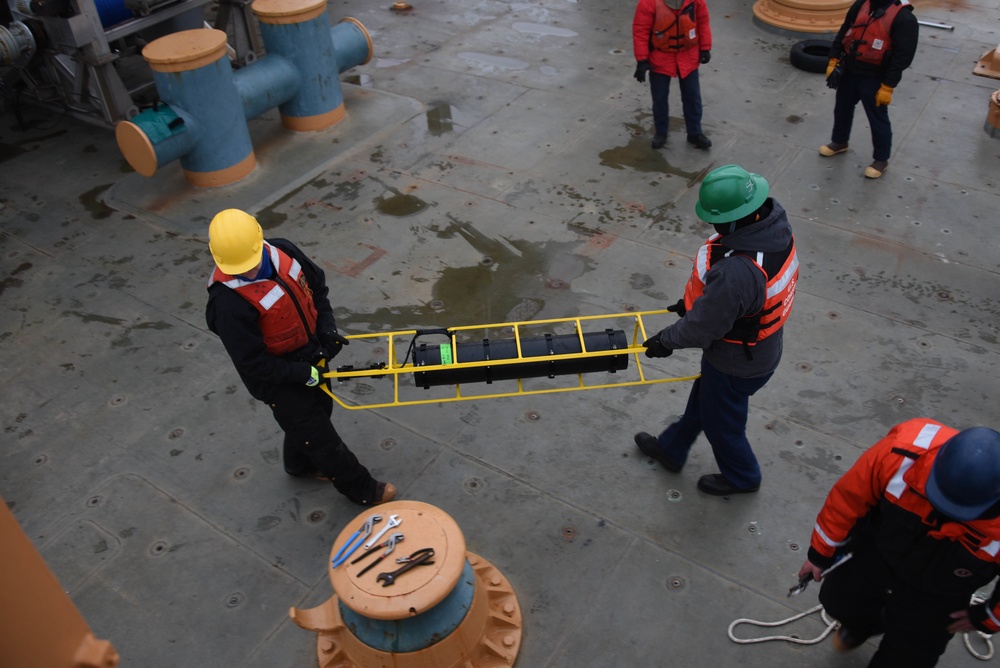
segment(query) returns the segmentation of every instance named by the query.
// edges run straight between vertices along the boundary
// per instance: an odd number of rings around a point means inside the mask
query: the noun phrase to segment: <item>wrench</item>
[[[435,562],[429,560],[434,557],[434,552],[433,548],[423,548],[414,552],[406,559],[406,563],[400,568],[392,572],[384,572],[379,574],[376,579],[377,582],[383,582],[383,587],[389,586],[395,584],[395,579],[405,572],[418,565],[431,565]]]
[[[790,588],[787,597],[790,598],[804,591],[812,579],[811,573],[802,577],[797,585]],[[832,571],[845,563],[853,557],[853,553],[847,553],[841,557],[830,567],[821,573],[821,578],[826,576]]]
[[[372,569],[394,551],[396,543],[403,540],[403,534],[397,533],[392,535],[388,541],[382,545],[387,547],[384,553],[379,556],[371,563],[357,573],[356,577],[360,577],[370,570]]]
[[[366,551],[378,544],[380,538],[390,529],[400,525],[401,521],[398,516],[394,514],[389,516],[387,525],[377,534],[364,543],[363,547]]]
[[[355,544],[358,539],[371,535],[374,524],[381,521],[381,515],[372,514],[365,522],[348,540],[337,552],[332,560],[332,567],[335,568],[345,561],[361,544],[360,541]]]

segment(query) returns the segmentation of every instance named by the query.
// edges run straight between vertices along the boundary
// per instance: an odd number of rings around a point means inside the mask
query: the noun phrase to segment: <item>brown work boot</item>
[[[382,482],[378,482],[376,489],[375,500],[369,505],[379,505],[393,500],[396,495],[396,488],[392,483]]]
[[[847,151],[848,147],[848,144],[841,144],[833,142],[822,146],[819,149],[820,155],[824,157],[830,157]]]
[[[865,168],[864,173],[865,177],[872,179],[880,178],[886,170],[889,162],[884,160],[879,161],[875,161],[869,166]]]
[[[864,643],[866,639],[858,636],[842,625],[841,625],[833,636],[833,644],[837,652],[845,653],[855,649]]]

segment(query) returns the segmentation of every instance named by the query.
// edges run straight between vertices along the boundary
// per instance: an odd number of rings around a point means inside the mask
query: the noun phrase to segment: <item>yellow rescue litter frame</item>
[[[679,377],[649,378],[642,366],[645,349],[641,344],[649,337],[643,317],[670,315],[668,310],[650,311],[555,319],[512,322],[464,326],[430,330],[414,329],[384,333],[352,335],[345,337],[350,340],[385,340],[386,361],[373,364],[369,368],[357,369],[351,368],[323,373],[324,377],[342,382],[349,379],[392,377],[393,401],[353,405],[347,403],[325,384],[321,387],[341,406],[349,410],[368,409],[553,393],[615,388],[671,382],[695,380],[700,374]],[[586,384],[582,373],[577,373],[578,381],[574,386],[525,390],[522,378],[516,378],[516,391],[471,394],[463,393],[461,384],[454,384],[454,395],[422,399],[400,399],[400,377],[404,374],[428,374],[438,371],[449,371],[487,367],[493,368],[510,365],[585,359],[618,355],[634,355],[639,379],[612,383]],[[476,330],[503,330],[512,330],[517,353],[516,357],[475,361],[458,360],[459,334]],[[582,352],[569,354],[554,354],[540,358],[536,356],[524,357],[522,346],[522,329],[544,325],[561,325],[572,324]],[[631,318],[634,322],[630,347],[588,352],[584,339],[583,322]],[[447,334],[453,356],[450,363],[433,365],[415,364],[407,355],[401,364],[396,353],[397,344],[405,343],[405,349],[410,349],[416,336],[436,333]]]

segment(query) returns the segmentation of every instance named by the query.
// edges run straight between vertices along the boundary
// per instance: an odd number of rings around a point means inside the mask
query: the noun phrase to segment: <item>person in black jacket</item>
[[[257,219],[238,209],[227,209],[214,216],[209,228],[209,246],[217,266],[209,279],[206,318],[209,329],[219,336],[249,394],[268,405],[284,434],[283,462],[287,474],[298,477],[309,476],[331,481],[336,489],[358,505],[375,505],[392,500],[397,492],[391,483],[377,482],[344,443],[331,422],[333,399],[318,386],[323,381],[317,362],[334,358],[349,341],[338,333],[328,295],[324,272],[290,241],[283,239],[265,239]]]
[[[826,73],[828,86],[836,90],[833,127],[831,142],[820,147],[819,152],[823,157],[830,157],[847,151],[856,104],[861,102],[870,124],[873,144],[873,163],[863,171],[866,178],[879,178],[887,168],[892,146],[892,131],[888,111],[895,87],[899,84],[903,71],[911,65],[917,46],[919,25],[908,0],[856,0],[850,8],[832,44]]]
[[[633,439],[640,450],[672,472],[680,472],[697,437],[704,431],[721,472],[701,476],[697,484],[699,491],[715,496],[757,492],[763,476],[746,434],[750,397],[766,384],[778,366],[783,352],[783,327],[791,311],[797,284],[799,264],[791,227],[784,209],[769,193],[769,186],[765,178],[733,164],[715,169],[704,177],[695,209],[699,219],[714,226],[715,232],[698,251],[682,300],[667,309],[683,317],[644,341],[647,358],[668,357],[675,349],[702,348],[701,375],[693,384],[683,416],[656,436],[639,431]]]

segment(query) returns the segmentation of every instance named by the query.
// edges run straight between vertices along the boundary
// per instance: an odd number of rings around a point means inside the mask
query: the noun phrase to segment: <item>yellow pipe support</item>
[[[641,344],[649,335],[642,317],[672,314],[666,310],[650,311],[529,321],[522,321],[453,327],[447,329],[451,350],[457,350],[458,334],[462,332],[511,329],[516,345],[517,357],[462,362],[457,360],[450,364],[420,365],[410,362],[400,363],[396,352],[397,342],[404,342],[407,347],[414,336],[426,332],[416,329],[374,334],[349,335],[348,340],[385,340],[386,361],[375,363],[369,368],[332,371],[323,374],[327,379],[342,381],[351,379],[392,377],[392,400],[361,404],[348,403],[326,384],[321,387],[343,408],[353,410],[442,403],[472,400],[616,388],[695,380],[700,374],[663,378],[649,378],[643,366],[645,349]],[[403,374],[426,373],[488,367],[498,367],[536,362],[555,362],[621,355],[633,355],[639,379],[607,383],[587,384],[582,373],[577,373],[578,380],[575,386],[525,389],[523,378],[516,378],[516,390],[487,393],[464,394],[460,384],[454,384],[454,395],[420,399],[401,399],[400,379]],[[555,354],[542,357],[524,357],[521,345],[522,329],[539,327],[543,325],[572,325],[580,340],[581,353]],[[629,319],[634,320],[631,345],[627,348],[595,351],[587,351],[583,339],[583,322]]]

